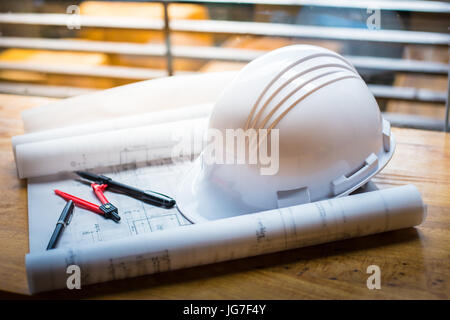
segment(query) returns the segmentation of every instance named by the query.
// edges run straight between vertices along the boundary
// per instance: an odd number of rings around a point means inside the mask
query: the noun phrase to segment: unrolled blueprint
[[[178,212],[176,208],[166,209],[150,205],[124,195],[106,191],[105,195],[111,203],[118,207],[121,221],[117,223],[92,212],[81,208],[75,208],[74,213],[58,244],[58,248],[76,247],[82,245],[92,245],[100,242],[124,238],[177,227],[188,223]],[[77,176],[73,174],[63,174],[45,177],[29,179],[28,187],[29,244],[31,253],[40,252],[45,250],[61,211],[67,201],[54,194],[53,190],[57,189],[77,196],[93,203],[99,203],[90,186],[76,180]],[[126,165],[105,168],[103,173],[116,180],[142,189],[155,190],[164,194],[173,195],[178,182],[191,165],[190,161],[179,162],[175,163],[168,159],[139,164],[134,163]]]

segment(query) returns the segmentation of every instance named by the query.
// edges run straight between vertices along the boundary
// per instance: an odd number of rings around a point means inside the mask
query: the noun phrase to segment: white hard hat
[[[393,154],[395,146],[389,123],[383,119],[376,101],[365,83],[351,64],[340,55],[321,47],[302,45],[294,45],[275,50],[256,59],[243,68],[237,76],[224,91],[214,107],[210,120],[209,127],[224,133],[228,129],[271,129],[269,136],[278,128],[279,144],[278,172],[272,175],[261,175],[261,164],[232,164],[208,163],[205,159],[205,151],[200,155],[182,181],[176,196],[178,208],[184,215],[194,222],[217,219],[300,204],[349,194],[366,183],[387,164]]]

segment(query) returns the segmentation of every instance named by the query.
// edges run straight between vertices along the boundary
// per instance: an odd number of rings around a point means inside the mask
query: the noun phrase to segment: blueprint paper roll
[[[202,149],[201,142],[208,123],[208,118],[198,118],[185,120],[117,130],[63,138],[20,144],[16,146],[16,165],[19,178],[30,178],[66,172],[134,163],[140,163],[160,159],[171,158],[173,150],[181,142],[177,139],[182,136],[191,137],[193,142],[191,147],[186,147],[186,153],[180,156],[187,156],[200,153]]]
[[[105,242],[90,246],[83,246],[67,249],[57,249],[39,253],[31,253],[26,256],[26,264],[30,293],[65,288],[68,276],[66,272],[68,265],[76,265],[80,267],[81,285],[85,285],[202,265],[264,254],[339,240],[357,237],[420,225],[425,218],[426,207],[417,188],[412,185],[403,186],[274,210],[196,224],[121,240]]]
[[[211,73],[175,76],[143,81],[74,97],[66,99],[47,105],[22,111],[22,117],[26,133],[95,122],[101,119],[109,119],[141,114],[156,111],[180,108],[185,106],[209,103],[214,103],[226,85],[236,76],[237,72],[217,72]]]
[[[17,145],[28,143],[86,135],[95,133],[104,132],[150,125],[162,123],[178,121],[195,118],[208,117],[213,109],[213,103],[189,106],[173,110],[157,111],[131,116],[110,119],[70,126],[62,128],[58,128],[46,130],[15,136],[12,139],[13,151],[15,152]]]

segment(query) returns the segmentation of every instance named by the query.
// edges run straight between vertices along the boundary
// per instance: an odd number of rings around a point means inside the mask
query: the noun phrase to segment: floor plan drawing
[[[77,207],[69,224],[65,230],[59,242],[57,247],[69,247],[89,244],[174,228],[188,223],[176,208],[168,209],[153,206],[127,196],[106,190],[105,195],[110,202],[119,208],[120,222],[116,223],[92,212]],[[61,211],[66,201],[54,194],[53,190],[58,189],[94,203],[99,203],[88,183],[83,183],[73,174],[62,174],[49,177],[43,177],[28,180],[30,247],[30,252],[45,250]],[[166,159],[138,164],[134,163],[102,169],[101,173],[123,183],[135,186],[141,189],[155,191],[172,196],[175,192],[178,182],[191,165],[191,161],[175,162]]]

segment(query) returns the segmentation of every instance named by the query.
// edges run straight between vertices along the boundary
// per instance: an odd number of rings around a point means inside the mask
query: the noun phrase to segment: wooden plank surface
[[[37,297],[91,298],[166,299],[306,299],[310,298],[351,299],[449,299],[450,262],[450,134],[393,128],[397,141],[397,148],[391,163],[374,179],[382,188],[413,183],[419,188],[428,206],[428,217],[423,225],[413,228],[257,257],[228,262],[84,287],[80,290],[55,292],[38,295]],[[0,291],[0,297],[26,297],[27,287],[24,257],[28,250],[28,238],[26,182],[17,180],[10,138],[23,132],[20,114],[22,110],[54,101],[46,98],[0,95]],[[381,267],[382,290],[367,290],[366,283],[367,277],[366,268],[373,263]]]

